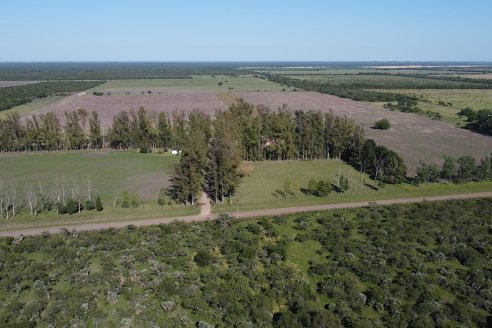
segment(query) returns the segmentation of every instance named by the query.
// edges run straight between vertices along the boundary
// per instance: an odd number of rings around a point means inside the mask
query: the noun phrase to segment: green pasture
[[[464,108],[469,107],[477,110],[484,109],[492,109],[492,90],[488,89],[407,89],[393,90],[391,89],[385,90],[378,89],[379,92],[391,92],[416,96],[430,102],[431,103],[437,105],[439,101],[448,102],[452,103],[450,110],[458,111]],[[447,107],[446,105],[441,107]]]
[[[38,188],[39,183],[45,192],[49,192],[55,188],[56,182],[65,185],[66,193],[75,184],[79,186],[82,193],[86,192],[87,178],[91,182],[95,193],[100,195],[104,203],[112,203],[116,193],[127,191],[137,195],[146,202],[155,203],[157,199],[160,188],[167,185],[168,174],[173,164],[178,162],[178,157],[169,155],[153,154],[141,154],[137,152],[125,151],[76,151],[71,152],[64,152],[16,153],[0,154],[0,183],[3,182],[4,188],[12,183],[17,187],[19,194],[28,185]]]
[[[410,184],[386,185],[377,191],[374,182],[368,176],[363,177],[362,189],[360,189],[360,181],[358,173],[350,166],[338,160],[316,160],[312,161],[256,162],[243,165],[244,177],[235,195],[226,203],[214,206],[214,211],[218,213],[276,208],[339,203],[388,199],[419,197],[488,191],[492,191],[492,182],[460,184],[428,184],[419,186]],[[306,188],[310,179],[327,179],[336,185],[337,177],[339,169],[342,175],[350,176],[352,190],[343,193],[331,192],[327,197],[316,197],[303,193],[301,189]],[[291,185],[292,195],[283,195],[277,191],[283,191],[286,179]]]
[[[114,94],[139,94],[150,91],[154,93],[170,91],[254,91],[279,91],[284,88],[279,84],[250,76],[244,75],[237,77],[218,75],[216,76],[205,75],[201,76],[194,76],[190,79],[143,79],[121,80],[113,80],[95,88],[88,90],[89,93],[96,91]]]

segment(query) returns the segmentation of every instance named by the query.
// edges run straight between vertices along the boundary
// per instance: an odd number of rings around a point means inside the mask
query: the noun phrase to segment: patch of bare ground
[[[286,104],[289,110],[318,110],[324,112],[332,111],[336,115],[341,116],[345,115],[354,119],[364,125],[367,136],[397,152],[403,157],[412,174],[421,159],[428,161],[440,163],[444,155],[470,155],[480,158],[492,152],[492,137],[481,135],[470,131],[455,127],[445,122],[434,120],[409,113],[394,112],[380,108],[370,104],[341,98],[335,96],[313,92],[237,92],[236,94],[245,100],[254,104],[263,104],[272,108],[278,108]],[[387,130],[380,130],[372,129],[374,122],[386,117],[391,123],[393,129]]]

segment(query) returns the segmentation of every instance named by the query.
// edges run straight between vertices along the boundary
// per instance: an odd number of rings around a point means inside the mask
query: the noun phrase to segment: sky
[[[32,0],[0,0],[0,61],[492,61],[492,0],[470,0],[466,1],[444,0],[328,0],[322,1],[260,0],[201,0],[162,1],[152,0],[127,1],[123,0],[76,1]]]

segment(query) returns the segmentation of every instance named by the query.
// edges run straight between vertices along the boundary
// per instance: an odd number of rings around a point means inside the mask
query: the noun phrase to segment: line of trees
[[[439,168],[437,164],[433,163],[420,162],[417,171],[416,180],[420,183],[430,183],[442,180],[458,183],[463,183],[473,181],[481,181],[492,180],[492,156],[486,156],[478,162],[471,156],[466,155],[456,158],[449,156],[445,156],[442,166]]]
[[[172,116],[175,124],[171,126],[171,118],[165,113],[150,112],[142,107],[136,111],[120,112],[114,117],[112,126],[104,133],[98,113],[94,111],[90,113],[83,109],[79,109],[71,112],[65,112],[65,122],[63,126],[55,113],[49,112],[38,116],[34,114],[23,121],[18,113],[9,113],[5,119],[0,119],[0,151],[4,152],[11,151],[15,152],[24,151],[51,151],[111,148],[118,149],[141,149],[147,151],[151,148],[164,148],[179,147],[182,139],[184,130],[182,128],[185,118],[184,111],[175,111]]]
[[[54,211],[57,215],[80,213],[84,210],[89,211],[103,211],[103,204],[99,195],[95,192],[92,180],[88,178],[83,181],[80,181],[74,178],[67,179],[63,178],[57,179],[49,186],[42,183],[35,185],[29,183],[24,185],[22,189],[12,183],[5,184],[0,181],[0,218],[5,219],[10,219],[16,216],[23,210],[27,210],[31,216],[35,217],[40,214]]]
[[[374,140],[365,138],[363,128],[350,118],[336,116],[332,114],[312,111],[289,111],[285,107],[274,111],[264,106],[253,106],[245,101],[240,100],[226,111],[217,111],[214,120],[199,111],[192,112],[187,119],[182,121],[182,156],[171,178],[171,185],[167,192],[173,199],[181,203],[194,205],[200,192],[204,189],[214,202],[222,202],[226,198],[232,196],[240,179],[239,165],[242,160],[252,161],[271,160],[303,160],[337,158],[346,161],[361,172],[367,173],[379,183],[400,183],[406,178],[406,167],[400,156],[384,146],[375,144]]]

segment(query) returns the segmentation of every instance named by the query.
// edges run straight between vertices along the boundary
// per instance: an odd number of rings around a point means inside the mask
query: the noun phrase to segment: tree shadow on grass
[[[381,190],[378,188],[380,187],[374,186],[373,185],[366,183],[368,182],[364,182],[364,185],[372,190],[377,191]]]

